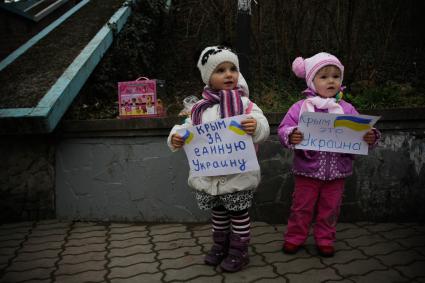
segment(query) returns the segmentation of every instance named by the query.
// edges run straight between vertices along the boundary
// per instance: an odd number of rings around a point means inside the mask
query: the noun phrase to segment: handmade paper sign
[[[184,138],[185,142],[184,148],[189,164],[192,175],[197,176],[209,176],[226,175],[251,171],[255,170],[259,170],[259,166],[255,150],[251,136],[244,131],[241,126],[241,121],[246,119],[247,115],[239,115],[198,125],[177,131],[178,134]]]
[[[376,116],[336,114],[315,112],[304,112],[301,116],[299,121],[298,128],[303,134],[304,138],[302,142],[294,147],[300,149],[322,151],[346,153],[368,155],[368,145],[362,138],[368,130],[371,129],[380,117]]]

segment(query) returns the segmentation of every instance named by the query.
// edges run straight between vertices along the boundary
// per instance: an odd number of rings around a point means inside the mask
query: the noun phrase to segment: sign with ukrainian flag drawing
[[[315,112],[305,112],[300,116],[298,128],[303,134],[304,138],[302,142],[294,147],[298,149],[322,151],[346,153],[368,155],[368,144],[363,140],[363,136],[370,130],[380,117],[376,116],[362,115],[356,115],[338,114]]]
[[[179,130],[177,132],[185,141],[184,149],[188,160],[192,176],[212,176],[225,175],[248,172],[248,171],[259,170],[259,166],[255,150],[251,136],[244,131],[241,126],[241,121],[246,119],[247,115],[239,115],[202,124]]]

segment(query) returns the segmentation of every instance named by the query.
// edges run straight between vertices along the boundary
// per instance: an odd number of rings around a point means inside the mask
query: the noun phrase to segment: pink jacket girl
[[[304,243],[308,236],[310,226],[315,214],[314,236],[319,254],[323,256],[333,256],[335,252],[334,245],[336,230],[336,224],[339,213],[344,187],[345,177],[351,175],[354,157],[350,154],[319,151],[303,150],[295,149],[295,145],[300,143],[303,139],[303,135],[297,128],[300,115],[304,112],[321,112],[343,114],[359,114],[350,103],[342,100],[342,83],[344,71],[344,67],[336,57],[330,54],[322,52],[306,59],[299,57],[294,60],[292,67],[295,74],[301,78],[305,78],[308,88],[303,92],[308,96],[291,106],[278,128],[278,135],[283,147],[294,149],[293,172],[295,176],[295,186],[292,205],[283,247],[283,251],[287,253],[295,253]],[[380,134],[375,128],[365,133],[364,140],[371,146],[375,145],[380,138]]]

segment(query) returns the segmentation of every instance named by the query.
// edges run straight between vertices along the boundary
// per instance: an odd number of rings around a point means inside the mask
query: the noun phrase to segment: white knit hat
[[[218,65],[224,62],[228,62],[233,63],[236,67],[239,72],[239,61],[237,55],[228,48],[223,46],[211,46],[206,48],[202,51],[198,61],[197,66],[200,71],[203,82],[207,85],[209,85],[210,76]]]
[[[343,79],[344,67],[338,59],[338,58],[333,55],[329,54],[330,53],[321,52],[309,58],[305,59],[301,57],[297,57],[292,64],[292,69],[296,76],[300,78],[305,78],[308,87],[316,92],[316,90],[313,81],[316,74],[321,68],[326,66],[331,65],[335,66],[340,69],[341,73],[341,83]]]
[[[243,91],[248,98],[249,96],[249,88],[247,83],[245,79],[242,74],[242,73],[239,72],[238,84],[237,84]]]

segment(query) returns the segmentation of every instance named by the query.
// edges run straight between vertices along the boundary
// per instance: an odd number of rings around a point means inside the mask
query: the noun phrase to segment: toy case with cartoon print
[[[119,114],[119,118],[160,117],[165,117],[165,111],[161,100],[157,94],[158,86],[163,87],[163,81],[151,80],[145,77],[140,77],[134,81],[120,82],[118,84],[118,94]]]

